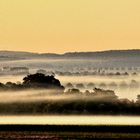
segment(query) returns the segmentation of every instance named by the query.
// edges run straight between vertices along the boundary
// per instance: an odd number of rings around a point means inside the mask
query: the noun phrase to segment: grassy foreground
[[[45,139],[49,140],[51,139],[55,140],[64,139],[84,139],[103,138],[140,138],[140,126],[76,126],[78,125],[71,126],[63,125],[65,126],[57,125],[1,125],[0,128],[0,139],[36,139],[40,140],[41,139]]]
[[[10,139],[14,140],[19,139],[30,139],[35,140],[33,139],[39,140],[43,139],[50,140],[65,140],[70,139],[68,140],[75,139],[82,139],[84,140],[84,139],[88,140],[86,139],[101,138],[140,138],[140,134],[138,133],[131,134],[127,133],[108,133],[110,132],[106,133],[100,132],[101,133],[97,132],[42,132],[30,131],[32,132],[26,131],[22,131],[24,132],[18,131],[3,131],[5,132],[0,132],[0,139],[5,139],[10,140]]]

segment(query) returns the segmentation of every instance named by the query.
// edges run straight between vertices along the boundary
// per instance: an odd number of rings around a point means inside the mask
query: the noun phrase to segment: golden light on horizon
[[[22,1],[16,0],[4,0],[0,2],[0,50],[15,50],[22,51],[45,52],[51,52],[62,53],[68,51],[96,51],[100,50],[121,49],[140,49],[140,7],[140,0],[119,0],[115,1],[109,0],[72,0],[68,1],[64,0],[40,0],[42,1],[34,0],[26,0]]]

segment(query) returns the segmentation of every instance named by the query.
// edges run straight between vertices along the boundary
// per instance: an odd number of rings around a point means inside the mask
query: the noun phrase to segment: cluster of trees
[[[85,65],[83,66],[82,64],[82,66],[77,64],[78,65],[74,65],[74,68],[73,66],[66,68],[60,69],[62,70],[57,70],[54,72],[55,74],[65,76],[63,75],[70,76],[81,76],[92,75],[107,76],[122,76],[137,75],[139,74],[139,70],[140,70],[138,67],[94,67],[94,65],[90,64],[88,66],[88,63],[85,67]]]
[[[131,80],[131,82],[129,84],[124,81],[123,81],[119,83],[113,82],[109,83],[101,82],[100,84],[94,83],[91,82],[85,85],[86,84],[80,83],[76,84],[68,83],[66,84],[66,88],[73,88],[84,89],[88,88],[86,89],[92,89],[96,87],[102,88],[106,88],[113,89],[119,88],[123,89],[128,88],[135,88],[133,89],[139,88],[139,82],[135,80]]]
[[[47,89],[57,89],[61,91],[61,94],[54,95],[57,96],[66,96],[70,97],[66,100],[62,98],[63,99],[57,100],[52,100],[46,99],[38,101],[23,102],[5,103],[0,103],[0,114],[94,114],[115,115],[140,115],[140,95],[137,96],[137,102],[131,101],[127,99],[119,99],[112,90],[105,90],[98,88],[93,88],[95,89],[91,92],[90,93],[87,89],[85,92],[81,92],[79,89],[75,88],[71,88],[64,92],[64,88],[61,84],[59,80],[54,78],[54,76],[47,76],[43,74],[39,73],[35,73],[37,74],[27,75],[27,76],[23,78],[23,82],[21,83],[16,83],[8,82],[5,84],[1,83],[0,85],[0,89],[4,90],[19,89],[17,90],[25,89],[29,89],[31,88],[36,89],[40,88]],[[93,86],[91,82],[88,86]],[[70,83],[69,86],[71,86]],[[79,87],[81,86],[80,84]]]
[[[118,100],[118,97],[116,96],[114,91],[112,90],[106,90],[98,88],[94,88],[92,92],[91,92],[87,90],[85,92],[81,92],[79,89],[73,88],[72,89],[68,89],[65,93],[66,95],[70,94],[71,95],[86,95],[84,96],[85,100],[87,95],[87,98],[91,97],[92,99],[96,99],[97,101],[97,99],[102,100]]]
[[[127,72],[110,72],[100,71],[96,71],[90,72],[90,71],[76,72],[71,72],[65,71],[67,72],[56,71],[55,74],[63,76],[90,76],[94,75],[105,76],[128,76],[131,74]],[[137,75],[137,73],[135,72],[133,72],[132,75]]]
[[[34,89],[38,89],[42,88],[47,89],[55,89],[62,90],[62,92],[64,91],[64,87],[61,85],[60,81],[53,76],[51,75],[52,76],[47,76],[43,74],[39,73],[34,74],[28,75],[27,76],[23,78],[23,82],[21,84],[20,82],[18,83],[7,82],[6,84],[0,83],[0,89],[3,90],[20,90],[33,88]]]
[[[121,100],[116,97],[112,91],[105,91],[100,89],[96,89],[95,93],[96,95],[97,93],[98,97],[97,99],[96,96],[90,96],[86,98],[81,96],[73,96],[76,97],[68,100],[47,100],[28,102],[17,102],[5,104],[6,103],[0,103],[0,114],[47,114],[91,114],[110,115],[140,115],[140,96],[138,96],[138,98],[137,102],[131,101],[130,101],[126,99]],[[69,92],[78,92],[77,90],[73,90]],[[102,94],[109,94],[107,95],[108,97],[107,98]],[[98,94],[101,94],[102,96],[100,99]]]

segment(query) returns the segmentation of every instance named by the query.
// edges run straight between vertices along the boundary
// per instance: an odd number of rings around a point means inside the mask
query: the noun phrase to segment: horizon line
[[[101,50],[97,51],[99,50],[95,51],[69,51],[61,53],[53,52],[35,52],[37,51],[33,52],[35,51],[31,51],[17,50],[0,50],[0,52],[16,52],[27,53],[42,54],[56,54],[61,55],[69,53],[99,53],[104,52],[119,51],[139,51],[140,49],[108,49],[106,50]]]

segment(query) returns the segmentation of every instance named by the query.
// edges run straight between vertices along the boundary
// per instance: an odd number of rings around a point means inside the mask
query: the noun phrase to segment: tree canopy
[[[64,89],[64,88],[61,84],[59,80],[54,77],[53,75],[49,76],[47,76],[41,73],[37,73],[35,74],[27,75],[27,76],[23,78],[23,85],[30,87],[35,87],[46,88],[53,89],[51,88],[56,89]]]
[[[61,85],[60,81],[53,76],[47,76],[43,74],[39,73],[35,73],[37,74],[33,74],[27,75],[27,76],[23,78],[23,83],[17,83],[7,82],[6,84],[0,83],[0,89],[3,90],[19,90],[32,88],[37,89],[43,88],[44,89],[55,89],[59,90],[64,91],[64,87]]]

